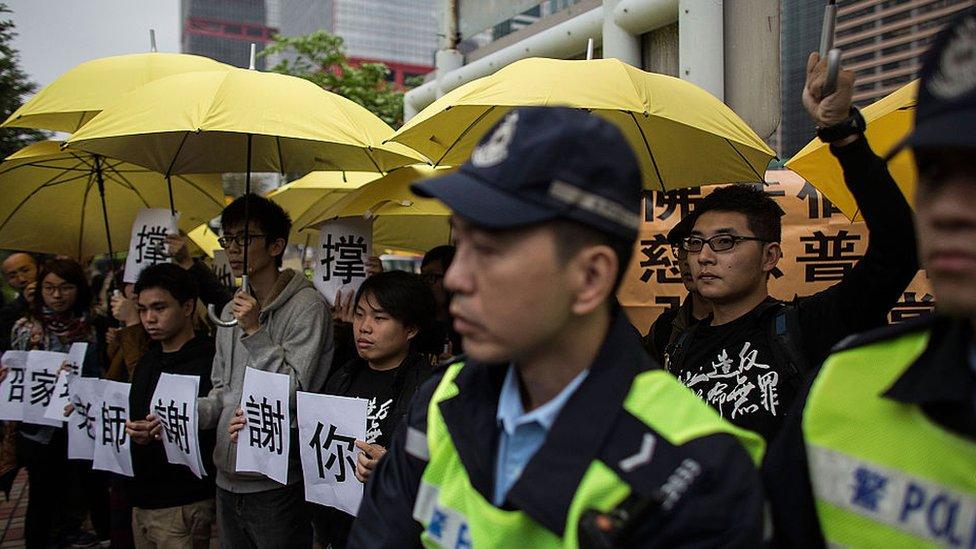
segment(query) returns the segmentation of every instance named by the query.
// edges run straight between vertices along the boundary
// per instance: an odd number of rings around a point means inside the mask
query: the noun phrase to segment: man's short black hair
[[[426,352],[431,350],[428,345],[436,313],[435,299],[431,290],[419,275],[402,271],[385,271],[369,277],[362,284],[357,292],[354,303],[358,306],[360,299],[368,293],[377,304],[392,317],[406,326],[418,328],[418,335],[413,339],[412,348],[416,351]]]
[[[265,235],[264,241],[267,246],[279,238],[288,241],[292,225],[290,217],[280,205],[266,198],[253,193],[236,198],[221,214],[221,227],[223,231],[232,226],[239,225],[243,226],[244,218],[245,200],[247,200],[249,218],[257,227],[261,234]],[[283,253],[275,258],[277,267],[281,267]]]
[[[633,253],[634,242],[626,240],[618,236],[609,234],[571,220],[558,219],[550,222],[555,232],[557,248],[561,261],[567,261],[584,247],[598,245],[606,245],[613,250],[618,260],[618,271],[613,290],[615,294],[621,285]]]
[[[763,190],[751,185],[733,185],[717,189],[700,201],[695,209],[694,214],[696,220],[708,211],[730,212],[741,213],[747,218],[748,228],[757,237],[769,242],[780,242],[782,238],[782,217],[784,213],[781,207],[767,194]]]
[[[680,219],[680,221],[667,233],[666,237],[669,244],[674,247],[680,246],[683,240],[689,236],[690,236],[697,218],[696,212],[692,212]]]
[[[455,246],[449,245],[443,245],[430,249],[424,256],[422,260],[421,269],[431,263],[440,262],[442,267],[445,271],[450,267],[456,253],[456,249]]]
[[[190,300],[195,302],[199,294],[197,283],[188,271],[177,265],[169,263],[162,263],[147,267],[141,272],[134,287],[134,292],[136,296],[144,290],[156,288],[168,291],[181,305]]]

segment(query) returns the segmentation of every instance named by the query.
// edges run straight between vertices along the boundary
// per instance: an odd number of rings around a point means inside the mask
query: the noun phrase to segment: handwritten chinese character
[[[323,442],[322,437],[323,425],[320,421],[309,444],[316,452],[319,478],[325,478],[325,469],[332,471],[334,465],[338,464],[338,472],[333,472],[336,482],[344,482],[346,478],[346,463],[354,470],[356,465],[353,459],[355,437],[336,434],[337,427],[330,424],[328,434]],[[331,450],[327,460],[323,463],[323,453]],[[335,443],[334,448],[331,446]]]
[[[146,262],[152,264],[163,262],[168,259],[165,253],[165,248],[166,228],[159,226],[151,226],[143,225],[137,234],[138,240],[136,248],[137,252],[137,262],[141,263]]]
[[[321,261],[321,265],[325,266],[324,281],[330,281],[333,277],[342,279],[342,284],[348,284],[355,277],[365,277],[365,264],[366,244],[363,236],[355,237],[354,235],[340,236],[338,242],[333,243],[332,235],[328,233],[326,242],[323,246],[326,255]]]
[[[35,405],[39,403],[46,407],[50,402],[51,397],[57,379],[57,375],[46,372],[32,372],[31,379],[30,404]]]
[[[266,448],[272,453],[283,454],[284,415],[282,411],[282,404],[281,400],[275,400],[273,406],[266,397],[262,397],[262,402],[255,401],[253,395],[249,395],[248,400],[245,404],[245,408],[250,438],[251,447]]]
[[[154,407],[155,413],[160,422],[167,439],[171,443],[175,443],[178,449],[189,455],[190,451],[188,425],[189,421],[188,408],[188,403],[182,401],[182,410],[172,398],[168,405],[163,403],[162,399],[158,399]]]
[[[125,444],[127,436],[124,427],[126,419],[125,408],[121,406],[108,406],[103,402],[101,411],[102,417],[102,445],[113,445],[117,453],[121,446]]]

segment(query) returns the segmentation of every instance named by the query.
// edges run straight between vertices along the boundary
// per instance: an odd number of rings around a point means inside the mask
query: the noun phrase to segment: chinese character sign
[[[168,234],[178,234],[178,215],[172,215],[169,209],[155,208],[141,209],[133,224],[128,254],[126,260],[124,275],[124,283],[134,283],[143,269],[148,266],[169,261],[169,256],[166,248],[165,239]]]
[[[246,426],[238,435],[236,459],[236,471],[261,473],[282,484],[287,484],[288,468],[290,417],[289,402],[290,380],[288,375],[265,372],[250,367],[246,370],[240,407],[245,412]]]
[[[314,263],[314,285],[324,296],[331,305],[338,290],[342,289],[344,296],[349,292],[355,293],[366,277],[365,262],[372,254],[372,222],[359,218],[342,218],[337,220],[328,222],[321,226],[316,259]]]
[[[213,272],[223,286],[232,291],[236,289],[236,284],[226,251],[222,250],[215,250],[214,255],[212,268]]]
[[[354,444],[355,439],[366,440],[367,401],[363,399],[298,392],[297,399],[300,451],[307,501],[336,508],[356,516],[363,494],[363,485],[355,476],[355,464],[359,451]]]
[[[155,415],[162,427],[162,440],[169,464],[186,465],[199,479],[205,475],[200,450],[197,421],[197,398],[200,380],[199,376],[161,373],[151,400],[151,413]]]
[[[69,384],[70,402],[75,408],[67,419],[68,439],[68,459],[74,459],[93,460],[96,437],[96,418],[95,413],[98,408],[105,386],[101,379],[73,376]]]
[[[49,404],[46,409],[44,417],[52,420],[65,421],[66,419],[63,414],[65,406],[69,404],[69,385],[71,377],[81,375],[82,367],[87,351],[88,343],[82,342],[76,342],[71,345],[67,354],[66,362],[71,366],[70,370],[60,371]]]
[[[770,296],[790,301],[794,296],[812,295],[837,283],[857,264],[867,249],[869,235],[864,222],[852,223],[817,189],[794,172],[787,170],[772,170],[765,173],[766,184],[763,188],[785,212],[782,222],[782,257],[769,282]],[[677,307],[687,294],[680,277],[677,262],[665,235],[685,216],[694,211],[698,203],[716,187],[704,187],[697,189],[681,189],[665,193],[646,191],[643,201],[644,215],[634,253],[618,295],[632,322],[642,333],[646,333],[654,319],[666,308]],[[919,272],[891,313],[890,320],[896,322],[932,311],[935,305],[930,286],[924,272]],[[769,394],[764,397],[768,410],[776,405],[774,395]],[[741,350],[728,349],[730,357]]]
[[[25,372],[28,355],[28,351],[19,351],[7,350],[0,358],[3,367],[7,369],[7,374],[0,386],[0,420],[19,421],[24,420]]]
[[[46,417],[46,411],[53,397],[60,367],[68,358],[66,353],[34,350],[28,353],[25,374],[24,422],[38,425],[61,426],[62,421],[56,418],[52,419]]]
[[[112,472],[131,477],[133,473],[130,449],[131,441],[125,431],[125,423],[129,416],[129,396],[130,384],[105,380],[99,380],[103,387],[102,397],[94,401],[91,411],[96,420],[93,468]]]

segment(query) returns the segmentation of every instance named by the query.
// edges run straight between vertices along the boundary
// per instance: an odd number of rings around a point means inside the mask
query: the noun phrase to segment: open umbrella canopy
[[[132,224],[139,209],[149,207],[169,208],[169,189],[162,175],[134,165],[77,151],[62,150],[58,141],[44,141],[27,146],[6,159],[0,167],[0,248],[63,254],[80,258],[108,252],[105,227],[106,214],[116,252],[127,246]],[[172,176],[173,197],[176,209],[180,214],[179,227],[188,231],[218,214],[224,205],[220,177],[216,175]],[[103,211],[98,182],[98,171],[102,174],[106,207]]]
[[[340,217],[364,217],[373,220],[373,247],[424,251],[449,242],[450,236],[449,218],[451,211],[438,200],[418,197],[411,192],[410,185],[416,181],[448,173],[450,169],[436,169],[421,165],[400,168],[353,191],[347,193],[343,198],[324,208],[318,203],[312,205],[305,214],[295,220],[294,225],[303,240],[306,236],[317,238],[317,228],[322,224]]]
[[[918,81],[916,80],[893,92],[861,110],[867,124],[865,135],[875,153],[885,156],[911,132],[914,122]],[[851,220],[861,220],[856,203],[845,182],[841,167],[829,150],[829,146],[816,137],[788,161],[785,166],[807,179],[817,188]],[[917,180],[917,174],[910,150],[906,149],[887,162],[889,171],[904,195],[912,204]]]
[[[383,175],[376,172],[338,172],[316,171],[280,187],[268,193],[267,197],[281,206],[289,215],[293,221],[297,220],[314,207],[322,211],[341,199],[348,193]],[[300,244],[305,242],[307,236],[299,234],[298,230],[293,230],[291,241]]]
[[[53,82],[45,87],[19,108],[1,125],[4,126],[39,128],[73,133],[108,106],[116,102],[127,93],[159,78],[186,72],[226,70],[229,66],[209,58],[193,55],[152,52],[109,57],[97,59],[80,64],[66,72]]]
[[[167,174],[186,173],[243,172],[250,162],[250,171],[301,173],[316,170],[344,170],[383,171],[424,160],[404,147],[381,147],[382,141],[393,134],[393,129],[360,105],[299,78],[279,74],[232,68],[228,70],[179,74],[156,80],[131,93],[94,118],[67,141],[69,146],[97,154],[125,160]]]
[[[513,63],[488,76],[468,83],[446,94],[408,121],[391,139],[415,149],[439,165],[457,165],[463,163],[486,131],[513,108],[523,106],[566,106],[587,109],[608,119],[620,128],[637,155],[647,189],[663,190],[721,183],[762,181],[764,170],[775,154],[729,107],[699,87],[677,78],[645,72],[614,59],[592,60],[561,60],[532,58]]]

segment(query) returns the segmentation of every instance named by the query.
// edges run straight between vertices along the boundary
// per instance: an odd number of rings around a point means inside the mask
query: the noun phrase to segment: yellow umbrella
[[[46,86],[18,109],[1,126],[39,128],[67,132],[74,132],[105,108],[119,100],[123,95],[153,80],[175,74],[197,71],[225,70],[231,67],[205,57],[181,54],[160,53],[156,52],[108,57],[85,62],[74,67]]]
[[[268,193],[267,197],[281,206],[288,213],[292,220],[296,220],[300,218],[314,206],[320,210],[324,210],[342,198],[349,192],[359,188],[363,185],[380,177],[382,174],[375,172],[336,172],[316,171],[280,187]],[[306,242],[306,237],[293,230],[291,242],[299,244]]]
[[[457,165],[466,160],[482,135],[512,108],[522,106],[568,106],[591,110],[615,123],[622,131],[638,156],[646,187],[664,191],[684,187],[744,181],[762,181],[765,168],[775,154],[731,109],[714,97],[691,83],[667,76],[645,72],[614,59],[573,61],[532,58],[516,62],[489,76],[473,81],[446,94],[407,122],[391,139],[413,148],[440,165]]]
[[[417,197],[410,189],[412,182],[450,172],[446,169],[436,169],[421,165],[400,168],[349,193],[345,197],[326,208],[319,208],[317,203],[294,222],[303,237],[317,238],[317,228],[323,223],[342,217],[363,217],[373,220],[373,240],[375,248],[394,248],[423,251],[449,242],[450,236],[449,218],[450,210],[437,200]]]
[[[861,110],[867,124],[865,135],[872,148],[877,154],[884,156],[906,137],[913,127],[918,83],[917,79]],[[828,145],[816,137],[788,161],[786,166],[800,175],[816,187],[849,218],[856,221],[861,219],[854,199],[846,185],[840,165],[830,152]],[[912,204],[917,176],[910,150],[905,149],[888,162],[888,169],[901,190]]]
[[[133,221],[139,209],[149,207],[167,207],[170,203],[169,186],[162,175],[134,165],[77,151],[62,150],[58,141],[44,141],[27,146],[6,159],[0,167],[0,248],[16,249],[69,255],[81,258],[112,250],[112,243],[127,243]],[[216,174],[172,177],[173,201],[180,215],[179,227],[188,231],[219,213],[224,203],[220,178]]]
[[[68,146],[134,163],[168,174],[253,171],[291,173],[325,169],[342,170],[383,171],[424,160],[404,147],[394,148],[381,146],[382,141],[392,134],[392,129],[376,116],[354,102],[320,88],[307,80],[280,74],[233,68],[228,70],[179,74],[156,80],[134,91],[94,118],[68,140]]]
[[[218,242],[218,235],[213,232],[207,222],[202,224],[187,232],[188,243],[197,249],[202,253],[206,254],[208,257],[213,258],[215,250],[223,249]],[[195,249],[192,251],[193,255],[196,255]]]

